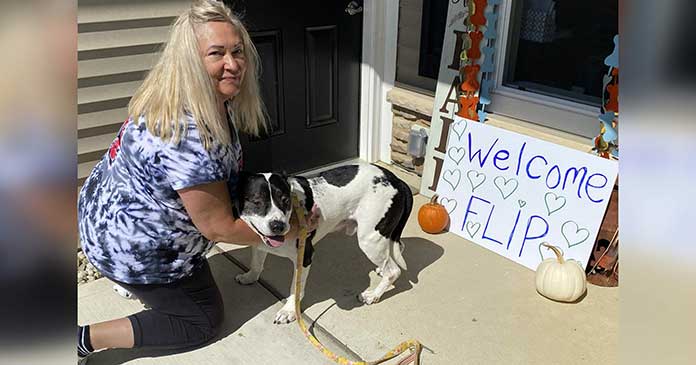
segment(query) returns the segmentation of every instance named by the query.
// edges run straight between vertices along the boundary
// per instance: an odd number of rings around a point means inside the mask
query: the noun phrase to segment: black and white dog
[[[302,296],[312,260],[313,245],[331,232],[343,230],[349,235],[357,234],[359,247],[377,267],[376,272],[383,278],[373,290],[367,289],[358,295],[358,299],[366,304],[376,303],[399,276],[402,268],[406,270],[406,264],[401,254],[404,245],[400,242],[402,232],[412,209],[413,200],[409,187],[388,170],[374,165],[363,164],[343,166],[326,171],[313,178],[290,177],[269,173],[242,176],[239,183],[236,204],[237,214],[265,238],[265,245],[253,246],[249,271],[236,277],[240,284],[251,284],[258,280],[268,253],[289,258],[296,267],[297,242],[286,241],[284,236],[290,229],[289,223],[292,211],[291,194],[296,194],[308,212],[316,205],[320,213],[317,229],[307,239],[303,262],[302,281]],[[294,301],[295,278],[293,278],[290,293],[286,303],[276,316],[274,323],[288,323],[295,320]]]

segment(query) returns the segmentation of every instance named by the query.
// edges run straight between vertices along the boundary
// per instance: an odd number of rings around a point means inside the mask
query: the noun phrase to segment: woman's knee
[[[210,327],[215,336],[220,330],[224,321],[224,315],[225,317],[224,308],[221,302],[220,305],[215,307],[211,313],[209,318],[210,322]]]
[[[218,335],[221,329],[222,325],[224,321],[224,308],[223,303],[221,297],[218,296],[215,300],[213,300],[210,306],[206,311],[207,325],[202,330],[206,339],[209,340],[213,338]]]

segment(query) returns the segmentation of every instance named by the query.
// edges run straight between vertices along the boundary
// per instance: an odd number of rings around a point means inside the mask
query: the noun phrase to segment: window
[[[494,41],[497,68],[493,75],[492,103],[485,109],[494,114],[504,115],[590,138],[597,135],[599,107],[602,99],[603,77],[608,70],[603,61],[614,49],[613,38],[618,32],[618,0],[503,0],[496,10],[498,14],[497,29],[499,37]],[[433,96],[436,89],[449,0],[401,0],[399,10],[396,73],[396,85]]]
[[[530,0],[508,1],[500,20],[504,22],[500,29],[502,42],[498,46],[501,53],[498,77],[490,111],[592,138],[597,132],[597,116],[602,99],[603,77],[608,69],[603,60],[614,50],[613,38],[618,32],[618,0]]]
[[[524,0],[513,10],[511,42],[517,42],[516,47],[511,47],[508,51],[503,85],[510,87],[599,107],[601,102],[602,78],[606,71],[603,59],[613,51],[612,39],[618,32],[617,2],[604,0],[587,1],[567,0]]]
[[[401,0],[399,13],[398,28],[396,76],[396,82],[398,86],[412,89],[433,95],[436,88],[442,50],[448,5],[448,0]]]

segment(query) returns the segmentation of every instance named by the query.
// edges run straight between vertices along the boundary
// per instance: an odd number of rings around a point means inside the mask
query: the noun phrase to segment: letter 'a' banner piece
[[[618,162],[481,123],[454,116],[449,126],[449,133],[436,191],[450,215],[450,231],[535,271],[540,261],[554,255],[540,246],[543,241],[561,247],[566,259],[575,259],[584,268],[587,264],[615,182],[618,170]]]

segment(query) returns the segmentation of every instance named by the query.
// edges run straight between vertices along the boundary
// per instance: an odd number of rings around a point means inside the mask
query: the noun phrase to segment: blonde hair
[[[243,132],[258,136],[260,131],[266,129],[266,117],[260,96],[258,82],[260,67],[258,54],[244,25],[221,1],[211,0],[195,0],[190,9],[179,16],[172,26],[169,41],[165,44],[160,57],[130,101],[128,113],[137,121],[139,116],[144,116],[148,131],[164,140],[178,143],[186,132],[186,123],[182,120],[187,112],[193,116],[205,148],[209,149],[212,141],[227,144],[231,141],[230,136],[225,127],[226,119],[217,111],[217,95],[212,78],[208,74],[199,53],[196,28],[208,22],[226,22],[232,24],[242,41],[247,68],[241,84],[240,92],[230,101],[226,101],[227,113],[233,116],[233,122]]]

